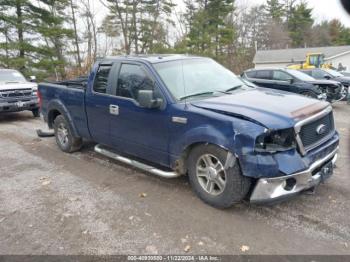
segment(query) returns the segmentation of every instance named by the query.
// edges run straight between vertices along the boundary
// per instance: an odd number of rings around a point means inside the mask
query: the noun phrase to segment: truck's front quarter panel
[[[181,154],[190,146],[197,143],[203,143],[214,144],[225,149],[233,154],[238,160],[243,175],[251,178],[257,183],[253,183],[253,190],[256,184],[259,184],[259,192],[253,195],[253,202],[267,202],[291,195],[314,186],[323,180],[319,173],[321,169],[328,163],[335,162],[337,149],[339,144],[339,135],[335,130],[330,137],[320,145],[309,151],[304,154],[300,153],[300,148],[297,146],[288,150],[272,152],[261,152],[256,149],[256,143],[258,136],[266,132],[267,128],[253,121],[238,117],[231,116],[191,106],[177,105],[179,112],[182,112],[181,117],[188,119],[186,124],[172,123],[170,130],[171,134],[169,148],[171,158],[170,161],[174,167],[174,161],[180,158]],[[281,188],[289,177],[295,178],[296,184],[290,191]],[[272,188],[274,181],[278,181],[278,185]],[[265,184],[269,186],[268,190],[264,190]]]

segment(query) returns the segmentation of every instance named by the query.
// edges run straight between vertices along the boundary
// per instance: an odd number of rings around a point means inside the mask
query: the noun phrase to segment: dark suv
[[[263,87],[296,93],[306,96],[322,100],[326,100],[330,102],[336,101],[342,98],[343,87],[341,83],[335,81],[325,80],[317,80],[310,76],[302,72],[296,70],[290,69],[251,69],[246,71],[242,75],[242,77],[258,85]]]
[[[344,96],[346,97],[348,94],[350,83],[350,77],[344,75],[340,72],[330,69],[324,69],[316,68],[314,69],[306,69],[300,70],[300,71],[309,75],[316,79],[324,79],[336,81],[341,82],[344,87]]]

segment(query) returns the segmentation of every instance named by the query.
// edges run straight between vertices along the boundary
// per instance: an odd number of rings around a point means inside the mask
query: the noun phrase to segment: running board
[[[156,168],[142,163],[132,159],[121,156],[113,152],[108,150],[102,146],[98,144],[94,147],[94,151],[98,153],[103,155],[121,162],[132,166],[155,175],[166,178],[173,178],[181,176],[181,175],[175,172],[170,172],[161,170]]]

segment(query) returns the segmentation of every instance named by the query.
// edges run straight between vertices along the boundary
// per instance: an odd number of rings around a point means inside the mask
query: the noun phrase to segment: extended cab
[[[7,112],[14,112],[27,110],[31,111],[36,118],[40,116],[38,100],[37,93],[37,84],[32,82],[27,81],[23,75],[19,72],[15,70],[9,69],[0,69],[0,113]]]
[[[42,105],[42,113],[50,128],[54,128],[57,144],[65,152],[74,152],[82,146],[82,139],[92,140],[98,143],[95,147],[95,151],[160,176],[169,178],[188,174],[190,183],[197,195],[205,202],[216,207],[224,208],[248,198],[253,202],[268,202],[282,199],[316,186],[331,175],[337,156],[339,137],[334,125],[332,109],[329,103],[285,92],[259,88],[240,78],[211,59],[178,55],[162,56],[134,56],[106,58],[95,64],[86,84],[75,81],[58,84],[39,83],[39,95]]]

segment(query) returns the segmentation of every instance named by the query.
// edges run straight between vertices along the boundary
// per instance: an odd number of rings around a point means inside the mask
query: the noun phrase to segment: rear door
[[[86,97],[85,99],[86,111],[90,133],[94,141],[104,144],[108,144],[110,139],[109,126],[109,122],[110,116],[109,111],[109,107],[112,98],[109,94],[111,88],[112,78],[113,78],[112,69],[114,65],[110,63],[111,64],[101,64],[95,69],[96,71],[93,81],[90,81],[90,85],[87,89]]]
[[[112,145],[123,152],[132,155],[151,161],[167,165],[169,161],[168,153],[169,123],[169,116],[165,99],[160,88],[153,78],[148,68],[144,65],[140,63],[130,61],[119,63],[118,67],[113,69],[118,76],[112,90],[110,102],[110,107],[115,111],[110,111],[110,136]],[[154,90],[156,98],[163,99],[163,107],[151,109],[141,107],[138,102],[138,92],[141,90]]]

